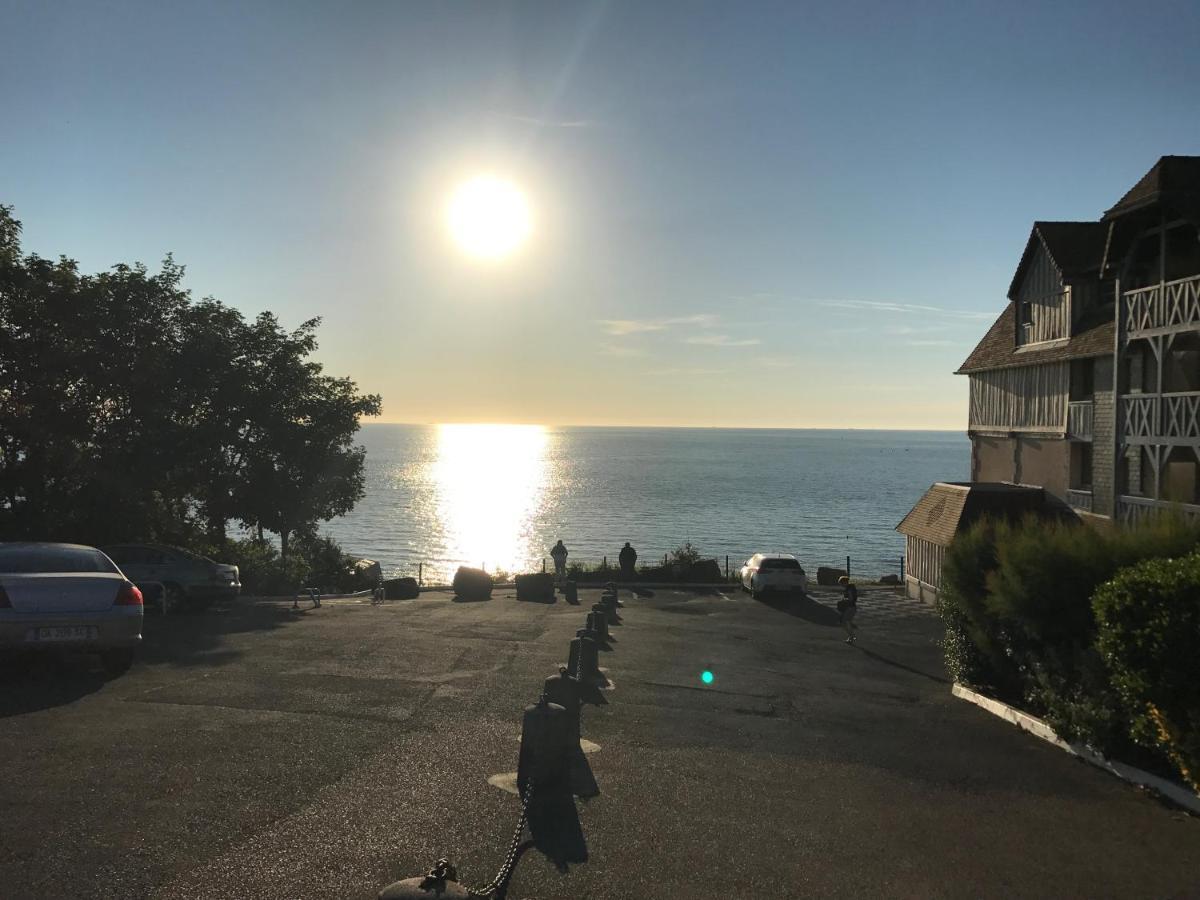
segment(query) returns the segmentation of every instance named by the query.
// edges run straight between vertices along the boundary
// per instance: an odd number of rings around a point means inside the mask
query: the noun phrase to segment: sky
[[[169,252],[187,268],[186,287],[252,314],[270,308],[288,325],[321,316],[319,360],[384,399],[383,421],[966,429],[966,378],[952,374],[1006,303],[1005,293],[1034,219],[1096,219],[1163,154],[1200,154],[1200,6],[1192,2],[667,2],[141,3],[0,1],[0,202],[15,207],[27,251],[75,258],[89,272],[140,259],[153,267]],[[507,259],[482,261],[466,255],[446,230],[446,207],[456,186],[484,174],[518,186],[531,212],[529,239]]]

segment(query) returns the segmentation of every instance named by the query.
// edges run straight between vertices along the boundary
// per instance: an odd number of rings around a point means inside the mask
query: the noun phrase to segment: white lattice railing
[[[1127,292],[1124,296],[1125,328],[1128,337],[1136,337],[1143,333],[1163,329],[1190,327],[1200,327],[1200,274]]]
[[[1091,512],[1093,508],[1093,495],[1091,491],[1079,490],[1072,489],[1067,491],[1067,500],[1069,505],[1074,509]]]
[[[1196,505],[1131,496],[1120,496],[1118,506],[1118,515],[1121,522],[1130,525],[1144,524],[1163,514],[1174,515],[1181,515],[1186,519],[1193,522],[1200,522],[1200,505]]]
[[[1066,431],[1069,437],[1084,439],[1091,439],[1093,435],[1093,413],[1094,405],[1092,401],[1074,401],[1068,403],[1067,427]]]
[[[1122,424],[1123,434],[1127,437],[1149,437],[1160,433],[1158,429],[1159,421],[1158,398],[1153,395],[1132,394],[1121,396]]]
[[[1200,438],[1200,392],[1179,392],[1177,393],[1163,393],[1161,406],[1163,434],[1169,437]]]
[[[1126,438],[1158,437],[1192,439],[1200,440],[1200,392],[1173,392],[1160,395],[1125,395],[1121,397],[1123,432]]]

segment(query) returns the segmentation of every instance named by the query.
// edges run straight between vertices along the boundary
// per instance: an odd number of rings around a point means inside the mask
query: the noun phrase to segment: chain
[[[533,794],[533,782],[531,778],[525,793],[521,795],[522,805],[521,812],[512,836],[507,854],[501,867],[491,882],[481,888],[472,888],[464,886],[471,896],[486,897],[491,895],[507,882],[516,864],[520,845],[528,815],[528,807]]]

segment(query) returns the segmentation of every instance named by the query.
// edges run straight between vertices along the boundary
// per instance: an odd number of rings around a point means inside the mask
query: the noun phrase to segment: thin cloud
[[[622,336],[650,332],[660,332],[674,327],[691,326],[706,328],[715,326],[718,320],[716,316],[711,314],[697,314],[690,316],[635,320],[636,319],[611,319],[599,320],[606,333],[613,336]]]
[[[958,318],[992,320],[996,313],[950,309],[927,305],[881,301],[820,299],[814,302],[826,307],[875,312],[889,312],[903,314],[916,314],[927,315],[931,313]]]
[[[715,334],[711,335],[697,335],[684,339],[684,343],[695,345],[722,347],[741,347],[752,346],[761,344],[760,339],[733,339],[723,334]]]
[[[678,376],[697,377],[723,375],[728,373],[729,369],[676,367],[653,370],[646,372],[652,376]]]
[[[645,356],[645,351],[641,349],[632,347],[610,344],[601,344],[598,349],[600,353],[613,356],[626,357]]]
[[[558,120],[519,115],[497,114],[497,118],[543,127],[567,129],[580,129],[597,127],[598,123],[593,121],[584,119]]]

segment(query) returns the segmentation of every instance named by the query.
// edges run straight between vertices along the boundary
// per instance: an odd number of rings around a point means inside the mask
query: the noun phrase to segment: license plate
[[[97,638],[97,628],[89,626],[60,626],[56,627],[44,627],[36,629],[35,640],[49,642],[66,642],[91,640]]]

